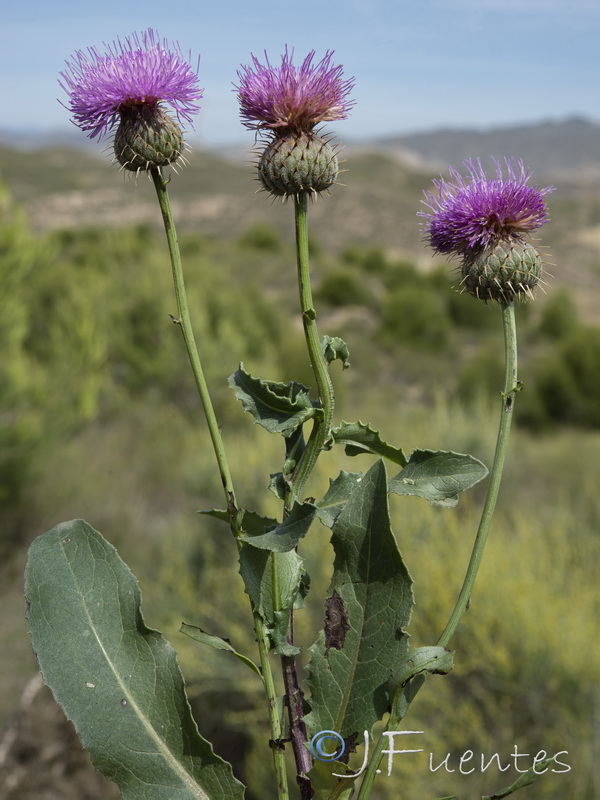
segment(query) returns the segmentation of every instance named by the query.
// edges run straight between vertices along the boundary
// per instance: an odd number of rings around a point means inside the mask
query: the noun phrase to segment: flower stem
[[[328,368],[322,350],[316,322],[316,313],[313,303],[310,279],[307,218],[308,195],[305,191],[294,195],[296,238],[296,245],[298,280],[303,326],[311,365],[315,378],[322,413],[316,417],[306,448],[289,482],[292,487],[292,500],[300,497],[306,482],[314,467],[330,429],[334,408],[334,392]]]
[[[514,405],[515,394],[520,388],[517,379],[517,342],[514,309],[514,302],[502,303],[502,313],[505,353],[505,375],[500,418],[495,454],[486,498],[465,578],[454,609],[446,626],[438,641],[438,646],[447,646],[469,604],[473,587],[482,558],[498,495],[506,455]],[[397,730],[397,726],[405,715],[412,701],[425,681],[425,675],[417,675],[402,691],[404,695],[402,705],[396,700],[393,704],[386,728],[390,730]],[[363,778],[357,800],[367,800],[371,792],[387,739],[382,734],[371,757]]]
[[[514,308],[514,302],[502,303],[502,312],[505,352],[505,377],[500,420],[494,459],[486,498],[474,544],[462,587],[454,609],[443,632],[438,641],[440,646],[447,646],[470,602],[471,595],[483,554],[491,524],[499,491],[507,448],[514,407],[515,394],[519,389],[517,378],[517,341]]]
[[[193,332],[188,306],[178,242],[167,189],[168,181],[163,178],[160,168],[154,168],[150,170],[157,194],[165,228],[171,262],[178,314],[176,323],[180,325],[195,381],[200,396],[218,466],[221,479],[225,493],[228,509],[232,515],[235,510],[235,497],[232,479],[227,460],[224,446],[201,363]]]
[[[164,222],[172,268],[178,315],[177,323],[181,326],[183,337],[209,430],[226,499],[231,530],[238,544],[238,549],[243,546],[239,539],[240,532],[237,517],[237,509],[234,488],[223,442],[205,378],[193,332],[188,306],[179,247],[167,189],[168,182],[163,177],[159,168],[153,168],[151,172]],[[278,743],[282,737],[282,726],[277,710],[275,686],[269,658],[269,642],[262,618],[253,608],[253,616],[265,693],[267,698],[271,733],[273,758],[277,784],[278,800],[289,800],[289,794],[285,762],[285,754]]]

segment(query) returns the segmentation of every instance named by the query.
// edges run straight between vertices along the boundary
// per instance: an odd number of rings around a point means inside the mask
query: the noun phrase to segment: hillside
[[[99,147],[97,156],[81,150],[55,148],[30,152],[0,148],[0,174],[15,200],[24,206],[34,230],[42,231],[79,226],[119,227],[145,223],[158,229],[161,223],[151,183],[141,176],[137,181],[110,164],[110,155]],[[423,189],[428,188],[436,170],[408,166],[391,152],[360,150],[352,146],[347,149],[340,180],[343,185],[335,187],[331,197],[320,199],[311,214],[311,236],[334,254],[350,244],[383,248],[389,255],[409,258],[425,268],[432,264],[432,255],[422,242],[418,214]],[[250,157],[224,158],[202,149],[189,154],[189,165],[173,178],[171,194],[179,231],[198,232],[217,237],[236,237],[255,224],[268,223],[288,237],[292,236],[292,216],[289,209],[257,190]],[[542,183],[552,182],[558,190],[550,196],[551,223],[546,226],[541,237],[548,253],[548,269],[557,285],[568,283],[575,291],[581,312],[595,322],[600,294],[600,181],[590,172],[585,178],[546,177]],[[433,139],[421,139],[423,150],[428,141],[434,153]]]
[[[600,179],[600,125],[579,116],[564,120],[483,130],[465,129],[444,129],[420,132],[410,135],[382,139],[375,142],[382,150],[403,160],[431,169],[443,169],[449,164],[459,164],[467,158],[480,157],[485,160],[492,156],[522,159],[540,180],[564,178],[568,179],[589,178]]]

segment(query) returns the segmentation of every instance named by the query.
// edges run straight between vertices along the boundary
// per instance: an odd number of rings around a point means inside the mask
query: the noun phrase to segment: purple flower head
[[[418,213],[427,220],[423,225],[423,230],[432,248],[439,253],[464,253],[485,248],[504,239],[519,239],[544,224],[548,219],[547,207],[544,198],[556,188],[551,186],[542,189],[526,185],[531,173],[525,170],[523,163],[505,159],[506,178],[499,162],[494,159],[496,167],[496,178],[488,178],[480,161],[468,160],[464,162],[468,170],[466,179],[455,168],[450,167],[451,182],[441,177],[433,181],[436,191],[425,191],[424,203],[429,210]]]
[[[294,51],[288,52],[287,46],[281,58],[281,65],[277,67],[271,65],[265,52],[265,66],[252,54],[253,66],[244,66],[238,71],[239,85],[235,87],[241,107],[240,114],[244,125],[251,129],[287,130],[297,132],[310,132],[318,123],[346,118],[355,101],[349,101],[348,96],[354,85],[354,79],[342,80],[343,67],[330,64],[334,52],[329,50],[321,61],[313,65],[315,51],[310,51],[298,69],[293,63]]]
[[[118,121],[120,110],[134,106],[155,106],[164,101],[172,106],[178,118],[192,124],[192,116],[199,111],[198,102],[204,93],[198,86],[198,63],[195,71],[182,53],[179,44],[160,39],[156,31],[149,29],[141,34],[134,33],[123,42],[118,39],[110,45],[106,45],[104,54],[95,47],[76,52],[67,63],[68,70],[60,73],[62,79],[59,83],[69,97],[68,109],[72,112],[74,122],[84,131],[91,131],[90,138],[103,136]]]

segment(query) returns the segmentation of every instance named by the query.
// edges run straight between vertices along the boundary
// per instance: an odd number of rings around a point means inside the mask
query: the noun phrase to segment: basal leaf
[[[415,450],[410,456],[407,464],[404,469],[389,481],[389,490],[400,495],[414,495],[422,497],[435,505],[450,507],[457,505],[459,493],[468,489],[486,477],[488,470],[482,462],[472,456],[445,451]]]
[[[311,731],[332,730],[346,738],[356,733],[359,739],[389,709],[388,683],[407,650],[408,636],[403,629],[409,622],[413,601],[411,579],[403,562],[391,529],[387,499],[387,480],[383,462],[379,459],[358,484],[333,525],[331,541],[335,552],[334,572],[326,605],[325,629],[311,649],[312,656],[308,667],[311,712],[305,719]]]
[[[255,378],[245,371],[241,363],[239,368],[229,379],[229,384],[238,399],[242,402],[243,408],[253,416],[255,422],[271,433],[280,433],[286,437],[295,432],[302,424],[323,411],[314,407],[309,395],[309,389],[298,382],[282,383]]]
[[[331,528],[348,500],[352,492],[362,478],[362,473],[352,473],[342,470],[336,479],[330,479],[330,485],[328,490],[322,499],[316,504],[317,508],[316,517],[326,526]]]
[[[191,714],[174,650],[159,632],[146,627],[140,609],[141,598],[137,582],[114,548],[96,531],[81,519],[59,525],[34,541],[29,551],[25,585],[31,639],[44,679],[75,726],[84,746],[89,750],[95,768],[119,785],[123,800],[199,800],[243,797],[243,786],[232,775],[231,767],[214,753],[210,744],[200,736]]]
[[[363,422],[343,422],[331,431],[331,439],[333,443],[345,445],[345,454],[352,456],[368,453],[384,457],[402,466],[406,465],[406,458],[402,450],[392,446],[382,440],[379,433]]]
[[[229,640],[207,633],[200,628],[186,623],[181,623],[180,632],[197,641],[218,650],[222,650],[230,653],[252,670],[257,675],[262,679],[262,674],[258,666],[251,659],[235,650]]]

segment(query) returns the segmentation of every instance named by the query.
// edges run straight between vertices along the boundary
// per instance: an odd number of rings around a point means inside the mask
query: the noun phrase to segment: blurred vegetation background
[[[1,152],[0,167],[6,178],[0,194],[0,565],[0,641],[0,799],[116,798],[115,788],[96,776],[47,693],[38,686],[23,613],[22,576],[27,547],[34,537],[62,520],[83,517],[113,542],[142,584],[146,622],[162,631],[177,649],[201,731],[248,785],[248,800],[273,796],[266,718],[259,681],[234,658],[199,646],[177,633],[182,620],[230,639],[240,651],[255,654],[251,620],[228,530],[195,512],[221,504],[221,490],[179,331],[167,316],[175,310],[167,252],[149,185],[124,182],[101,162],[80,154],[49,153],[26,165],[25,154]],[[600,277],[600,252],[592,234],[600,225],[600,204],[588,188],[567,187],[551,197],[552,222],[541,235],[552,248],[555,276],[535,303],[518,307],[523,390],[516,399],[516,423],[496,519],[470,610],[453,644],[457,651],[454,673],[429,680],[407,718],[409,729],[426,731],[415,745],[426,753],[396,760],[394,776],[380,778],[373,800],[481,797],[513,782],[516,772],[429,773],[428,752],[438,764],[447,753],[510,754],[567,751],[568,774],[549,774],[518,796],[544,800],[600,798],[600,648],[598,644],[600,525],[600,329],[597,324]],[[378,155],[353,159],[346,186],[313,207],[312,265],[321,334],[342,336],[350,346],[351,370],[333,364],[338,419],[369,421],[387,440],[409,452],[416,447],[468,452],[491,465],[503,373],[500,311],[458,293],[453,267],[430,258],[421,243],[415,212],[428,179]],[[312,383],[297,306],[291,207],[271,206],[233,166],[202,154],[171,186],[183,218],[180,240],[195,328],[242,505],[277,515],[277,500],[266,490],[269,474],[281,469],[282,443],[251,424],[225,383],[240,361],[256,376]],[[415,581],[416,605],[410,630],[414,647],[436,642],[462,581],[485,490],[485,481],[451,509],[434,509],[418,498],[391,498],[393,522],[401,551]],[[313,582],[306,611],[298,612],[298,639],[307,649],[321,628],[332,559],[327,530],[316,523],[302,548]],[[365,470],[371,459],[350,459],[335,451],[323,455],[309,493],[320,495],[340,469]]]

